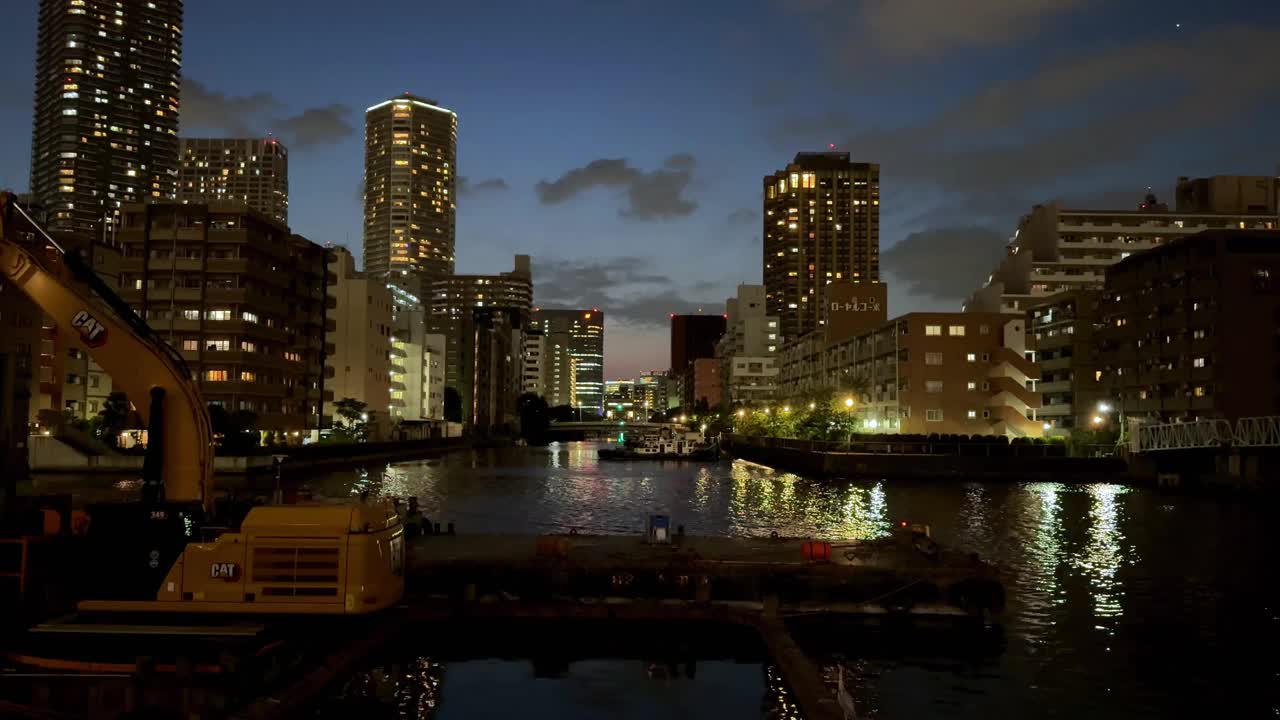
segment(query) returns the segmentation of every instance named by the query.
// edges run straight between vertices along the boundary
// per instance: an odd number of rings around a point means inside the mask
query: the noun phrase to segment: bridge
[[[580,436],[584,438],[606,438],[613,437],[622,432],[630,433],[638,431],[656,431],[663,428],[681,429],[689,426],[678,423],[654,423],[646,421],[601,420],[597,421],[584,421],[552,422],[547,431],[551,435],[557,435]]]
[[[1218,419],[1181,423],[1139,424],[1131,439],[1133,452],[1150,452],[1204,448],[1236,447],[1240,448],[1257,447],[1280,447],[1280,416],[1243,417],[1234,422]]]

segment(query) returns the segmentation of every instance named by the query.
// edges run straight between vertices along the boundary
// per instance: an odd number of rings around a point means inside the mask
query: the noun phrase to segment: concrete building
[[[766,314],[766,291],[763,285],[738,285],[737,296],[726,300],[726,330],[716,347],[716,356],[722,360],[722,400],[731,404],[761,404],[772,400],[776,392],[779,371],[777,352],[781,342],[778,317]]]
[[[334,348],[325,360],[333,372],[327,383],[333,399],[325,403],[327,415],[334,416],[334,402],[349,398],[365,403],[377,438],[385,437],[396,409],[403,406],[404,387],[402,378],[393,378],[394,367],[402,371],[405,355],[402,350],[393,350],[393,299],[384,279],[355,270],[355,257],[344,246],[330,249],[330,267],[334,282],[328,287],[328,296],[334,300],[329,316],[332,321],[325,340]]]
[[[111,238],[123,204],[174,198],[178,163],[178,112],[181,71],[183,6],[182,0],[152,0],[148,2],[109,0],[40,0],[30,187],[36,202],[48,208],[47,229],[89,239]]]
[[[635,380],[634,392],[635,402],[637,410],[642,412],[642,417],[647,419],[656,413],[665,413],[668,408],[667,393],[667,375],[651,372],[641,376]]]
[[[561,331],[542,335],[543,359],[541,363],[542,376],[540,382],[543,396],[549,407],[566,406],[574,407],[577,401],[577,359],[573,353],[573,335]],[[543,333],[542,329],[533,332]]]
[[[432,281],[454,274],[457,114],[432,101],[405,94],[368,107],[365,117],[364,231],[363,243],[365,271],[383,276],[420,298],[432,298]]]
[[[423,339],[424,355],[424,404],[421,416],[425,420],[440,421],[444,419],[444,404],[446,373],[445,368],[445,337],[437,334],[426,334]]]
[[[983,286],[966,301],[964,310],[980,312],[1003,312],[1023,315],[1029,306],[1057,293],[1080,289],[1099,289],[1103,285],[1106,268],[1132,255],[1158,247],[1175,239],[1210,229],[1274,229],[1280,226],[1280,218],[1273,213],[1260,214],[1179,212],[1149,208],[1161,205],[1150,197],[1145,207],[1130,211],[1062,209],[1055,203],[1035,206],[1021,221],[1004,257]]]
[[[41,311],[26,295],[8,283],[0,283],[0,467],[4,468],[4,478],[0,480],[0,493],[26,477],[28,466],[27,442],[30,410],[37,389],[34,377],[41,339]],[[29,250],[37,251],[43,243],[37,243],[35,234],[12,226],[6,226],[12,238]]]
[[[880,172],[878,163],[852,163],[849,153],[835,152],[801,153],[784,169],[763,178],[763,278],[767,293],[767,315],[779,317],[781,337],[791,340],[820,328],[823,318],[824,288],[828,283],[843,280],[867,281],[879,279]]]
[[[258,430],[287,434],[290,442],[325,426],[322,403],[334,399],[325,386],[327,310],[327,249],[291,233],[287,227],[239,203],[183,204],[171,202],[125,205],[119,239],[122,249],[120,294],[158,334],[179,350],[192,370],[206,399],[231,411],[243,410],[256,413]]]
[[[561,309],[533,308],[531,327],[542,330],[552,342],[553,336],[559,336],[555,343],[564,340],[569,354],[573,359],[573,389],[571,406],[599,416],[603,411],[604,397],[603,363],[604,353],[604,313],[597,309]],[[553,360],[554,372],[562,378],[559,382],[562,389],[566,386],[562,373],[566,367],[564,363]],[[554,403],[548,398],[549,404],[555,405],[563,403]]]
[[[457,387],[470,371],[461,360],[460,341],[463,326],[475,308],[491,308],[515,310],[516,329],[522,331],[528,327],[532,308],[533,286],[530,259],[528,255],[515,255],[512,271],[489,275],[453,275],[436,279],[432,284],[428,302],[429,309],[428,326],[431,333],[444,335],[446,339],[446,385]],[[523,352],[523,339],[517,339],[517,352]],[[523,374],[522,363],[517,369]]]
[[[509,308],[474,307],[464,318],[459,346],[460,364],[469,371],[463,374],[455,386],[461,398],[464,422],[481,431],[516,426],[517,400],[520,393],[521,371],[519,355],[522,345],[519,311]]]
[[[1089,429],[1099,404],[1108,400],[1100,381],[1102,373],[1096,357],[1097,341],[1095,334],[1101,320],[1098,311],[1101,290],[1075,290],[1049,296],[1028,307],[1025,319],[1032,358],[1041,369],[1041,379],[1037,386],[1042,398],[1042,405],[1036,416],[1047,426],[1047,434],[1067,434],[1074,428]]]
[[[521,386],[522,393],[530,393],[545,398],[546,392],[546,335],[541,329],[526,329],[524,337],[522,381]]]
[[[229,201],[239,201],[283,224],[288,224],[288,149],[274,137],[262,138],[179,138],[179,169],[176,198],[181,203],[203,203]]]
[[[1179,177],[1175,192],[1177,212],[1185,213],[1237,214],[1242,215],[1275,215],[1280,212],[1280,178],[1269,176],[1214,176],[1203,178]]]
[[[1280,232],[1210,231],[1172,242],[1158,249],[1126,259],[1108,270],[1101,303],[1098,359],[1107,395],[1127,418],[1158,422],[1215,418],[1231,419],[1280,414],[1280,340],[1275,329],[1280,326]]]
[[[605,413],[607,418],[622,419],[634,419],[636,415],[636,389],[634,380],[613,380],[605,382]]]
[[[683,407],[687,411],[695,409],[705,403],[708,409],[718,408],[722,402],[721,360],[715,358],[698,358],[691,363],[686,370],[686,377],[691,378],[692,382],[687,384],[688,400]]]

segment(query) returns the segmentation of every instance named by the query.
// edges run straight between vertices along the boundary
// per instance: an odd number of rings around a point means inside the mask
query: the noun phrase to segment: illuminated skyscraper
[[[364,271],[386,276],[389,281],[422,298],[432,297],[432,281],[451,275],[454,271],[457,114],[430,101],[407,94],[374,105],[366,110],[364,197]]]
[[[47,209],[47,230],[87,238],[101,238],[112,227],[123,203],[173,199],[177,174],[179,89],[181,66],[183,3],[179,0],[42,0],[40,4],[30,187],[35,200]]]
[[[574,395],[573,407],[596,413],[602,412],[604,397],[603,362],[604,352],[604,314],[597,309],[553,309],[533,308],[531,327],[542,330],[548,337],[558,336],[567,338],[569,355],[573,358],[572,364]]]
[[[848,152],[801,153],[784,169],[764,178],[763,249],[763,278],[766,289],[767,315],[779,317],[782,340],[789,342],[823,325],[823,287],[837,280],[874,281],[879,280],[879,241],[880,183],[878,163],[852,163]]]

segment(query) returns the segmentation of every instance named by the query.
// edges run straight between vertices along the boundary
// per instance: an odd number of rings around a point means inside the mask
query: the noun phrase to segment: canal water
[[[810,536],[831,539],[876,538],[900,520],[928,523],[939,542],[980,554],[1003,568],[1010,603],[1001,628],[961,634],[923,630],[801,631],[812,652],[830,672],[843,665],[861,716],[887,718],[1085,717],[1089,718],[1280,717],[1280,606],[1276,594],[1280,545],[1272,534],[1280,513],[1270,499],[1181,495],[1109,484],[1014,483],[819,481],[740,461],[715,463],[597,462],[594,443],[568,443],[539,448],[463,451],[435,459],[335,473],[313,480],[314,489],[330,497],[362,492],[418,497],[433,520],[456,522],[459,532],[639,532],[647,512],[667,512],[691,534]],[[695,718],[686,710],[723,700],[727,708],[760,708],[740,717],[778,716],[765,665],[739,662],[715,665],[676,694],[660,683],[635,685],[639,670],[602,657],[593,664],[571,664],[558,678],[539,677],[520,661],[473,660],[443,665],[439,717],[474,716],[487,686],[523,698],[521,714],[528,717],[604,717],[593,703],[617,690],[617,717],[631,700],[655,714]],[[399,659],[397,667],[432,662],[430,643],[423,643],[412,662]]]

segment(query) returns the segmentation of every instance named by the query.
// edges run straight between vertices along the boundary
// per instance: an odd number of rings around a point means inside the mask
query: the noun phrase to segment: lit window
[[[1206,367],[1206,358],[1202,357],[1197,357],[1193,359],[1193,367],[1200,368]]]
[[[228,377],[228,370],[215,370],[211,369],[206,371],[205,376],[205,380],[208,381],[220,382],[227,381]]]
[[[230,310],[211,310],[206,313],[206,319],[217,321],[224,321],[232,319],[232,315]]]
[[[240,372],[240,380],[246,382],[255,382],[256,378],[256,373],[252,371],[245,370]]]
[[[966,362],[976,362],[977,358],[976,353],[967,353],[966,358]]]
[[[926,420],[929,422],[941,422],[943,419],[943,413],[942,409],[926,409]]]
[[[971,381],[967,383],[967,390],[972,391],[976,390],[977,388],[977,383],[972,381]]]
[[[950,325],[948,329],[948,334],[951,336],[965,336],[965,326],[961,325]]]
[[[259,323],[259,318],[256,313],[245,311],[242,314],[242,319],[247,322],[255,323]]]
[[[183,341],[182,346],[182,350],[187,351],[198,351],[199,347],[199,340],[195,339],[187,339]]]
[[[925,334],[928,336],[940,336],[942,333],[941,325],[927,325]]]
[[[968,410],[967,413],[967,418],[970,419],[976,419],[977,415],[977,411],[973,410]]]
[[[1206,394],[1206,388],[1203,386],[1195,386],[1193,392],[1195,397],[1204,397]]]

